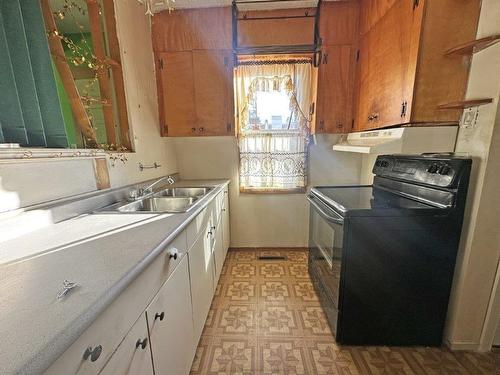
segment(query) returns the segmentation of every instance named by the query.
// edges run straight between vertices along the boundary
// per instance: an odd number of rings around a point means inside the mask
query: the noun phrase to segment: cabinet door
[[[226,256],[228,250],[230,245],[230,222],[229,209],[228,190],[224,191],[224,202],[222,210],[222,228],[224,256]]]
[[[194,135],[194,129],[196,121],[196,115],[194,89],[193,54],[189,51],[177,52],[160,53],[159,71],[160,77],[158,89],[161,109],[160,110],[161,119],[163,130],[163,134],[167,136],[183,136]]]
[[[349,45],[343,45],[341,46],[327,46],[322,49],[322,62],[319,68],[318,85],[318,91],[316,125],[316,132],[321,133],[346,133],[350,131],[352,120],[352,107],[354,62],[354,49]]]
[[[144,314],[142,314],[116,350],[99,374],[104,375],[144,375],[153,374],[153,369],[146,320]]]
[[[362,37],[360,42],[358,102],[355,128],[359,130],[372,129],[401,124],[407,122],[409,117],[404,115],[403,106],[404,101],[410,106],[411,97],[407,97],[409,89],[414,79],[416,60],[417,54],[410,54],[413,47],[412,42],[419,39],[414,37],[414,33],[419,33],[420,29],[413,29],[414,16],[413,1],[405,0],[396,2],[378,22]],[[414,61],[410,61],[410,56]]]
[[[212,251],[212,237],[211,233],[212,219],[206,221],[201,230],[201,232],[190,249],[188,254],[189,262],[189,267],[191,282],[191,292],[193,312],[194,332],[195,342],[197,343],[201,335],[211,303],[214,292],[214,259]]]
[[[225,260],[226,252],[224,249],[223,236],[222,215],[221,213],[221,218],[218,226],[216,230],[213,248],[214,257],[215,275],[214,283],[216,285],[219,279],[223,265]]]
[[[171,276],[165,283],[146,311],[148,322],[155,374],[172,374],[181,375],[189,373],[196,343],[194,343],[191,298],[189,280],[188,261],[185,256]]]
[[[233,80],[232,55],[231,51],[225,50],[193,50],[194,79],[196,112],[197,121],[196,124],[196,135],[227,135],[234,131],[232,111],[233,93]]]

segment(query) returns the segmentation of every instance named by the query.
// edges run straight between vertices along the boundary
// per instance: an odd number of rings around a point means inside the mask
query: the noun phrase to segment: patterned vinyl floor
[[[500,352],[486,353],[452,352],[444,348],[342,347],[336,344],[329,329],[308,274],[306,252],[297,250],[281,251],[261,250],[243,251],[229,251],[190,374],[231,375],[270,374],[289,375],[340,374],[344,375],[359,374],[450,374],[500,374]],[[257,260],[258,255],[284,255],[288,260]]]

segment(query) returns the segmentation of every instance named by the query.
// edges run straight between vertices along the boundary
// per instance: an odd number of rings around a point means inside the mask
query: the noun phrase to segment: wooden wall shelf
[[[463,109],[482,105],[491,103],[494,100],[491,98],[484,98],[480,99],[476,99],[460,101],[456,102],[446,103],[438,105],[438,109]]]
[[[491,46],[499,42],[500,42],[500,34],[496,34],[469,42],[460,45],[452,48],[446,51],[445,50],[445,55],[449,56],[450,55],[471,55]]]

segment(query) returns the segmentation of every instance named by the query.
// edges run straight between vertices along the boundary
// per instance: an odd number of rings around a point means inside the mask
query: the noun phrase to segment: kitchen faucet
[[[152,193],[153,191],[153,187],[166,180],[170,186],[171,185],[175,183],[175,182],[174,178],[169,175],[160,178],[152,183],[146,186],[139,189],[138,192],[137,196],[134,198],[137,199],[143,198],[146,196]]]

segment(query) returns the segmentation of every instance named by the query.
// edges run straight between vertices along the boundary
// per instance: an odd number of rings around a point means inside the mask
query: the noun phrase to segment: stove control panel
[[[373,173],[378,176],[402,180],[414,183],[418,183],[441,187],[452,187],[458,174],[464,165],[464,163],[471,163],[471,159],[455,158],[449,156],[443,157],[436,156],[398,155],[383,155],[378,157],[373,168]]]

